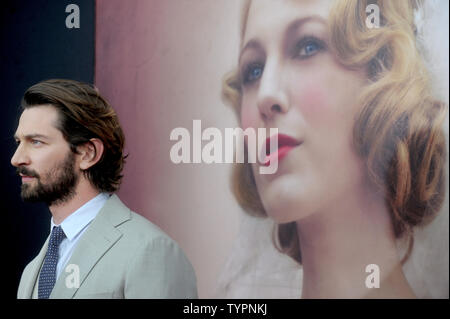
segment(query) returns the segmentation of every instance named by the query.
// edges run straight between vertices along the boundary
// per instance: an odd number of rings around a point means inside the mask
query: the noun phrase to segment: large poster
[[[281,298],[448,298],[449,243],[448,186],[448,1],[424,1],[176,0],[97,0],[91,22],[95,27],[95,62],[92,87],[114,110],[124,136],[124,163],[120,185],[113,191],[129,209],[152,223],[173,240],[183,253],[178,261],[192,265],[198,298]],[[78,32],[87,26],[81,21],[86,9],[73,1],[53,17],[55,26]],[[19,168],[40,170],[37,165],[19,158],[20,146],[10,149],[11,164],[4,170],[22,172]],[[18,124],[5,134],[14,134],[19,146],[25,139],[26,120],[33,103],[27,101]],[[22,96],[15,92],[8,110],[18,110]],[[24,185],[5,190],[18,201]],[[36,82],[50,78],[71,77],[43,72]],[[38,251],[15,252],[30,262]],[[55,206],[49,205],[48,224],[55,222]],[[19,204],[13,202],[7,210],[12,212]],[[74,245],[74,256],[83,258]],[[93,296],[95,285],[85,294]],[[125,287],[119,297],[127,297]],[[25,6],[16,9],[28,12]]]

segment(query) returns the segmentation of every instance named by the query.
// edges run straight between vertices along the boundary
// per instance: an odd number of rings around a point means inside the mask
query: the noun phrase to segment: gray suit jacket
[[[192,266],[178,245],[161,230],[146,219],[128,209],[116,195],[112,195],[89,226],[80,239],[69,261],[57,280],[49,298],[192,298],[197,298],[196,278]],[[40,252],[24,269],[18,289],[18,298],[23,299],[36,297],[39,274],[47,250],[48,238]],[[79,267],[79,287],[73,279],[76,272],[66,266],[71,264]]]

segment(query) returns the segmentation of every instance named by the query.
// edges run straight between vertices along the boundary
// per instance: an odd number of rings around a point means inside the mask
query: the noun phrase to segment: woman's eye
[[[296,51],[297,51],[295,55],[301,58],[307,58],[314,55],[318,52],[322,50],[324,46],[320,40],[313,38],[306,38],[301,40],[300,40],[299,44],[296,47]]]
[[[257,63],[252,63],[245,68],[245,71],[243,75],[243,83],[245,84],[249,84],[259,79],[262,75],[263,71],[263,67],[261,64]]]

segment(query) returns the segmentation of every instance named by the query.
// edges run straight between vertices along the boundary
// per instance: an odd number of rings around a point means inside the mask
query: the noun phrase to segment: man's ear
[[[104,151],[104,147],[103,143],[100,139],[96,138],[92,138],[87,142],[77,147],[79,160],[79,168],[82,170],[86,170],[95,165],[102,157]]]

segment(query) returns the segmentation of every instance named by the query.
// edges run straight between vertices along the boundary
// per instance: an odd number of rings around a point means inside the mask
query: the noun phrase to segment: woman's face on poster
[[[275,174],[265,175],[259,174],[258,163],[252,165],[255,179],[262,202],[269,216],[279,223],[297,221],[312,213],[331,209],[336,201],[345,201],[346,194],[360,192],[366,183],[365,164],[355,153],[353,145],[353,126],[358,109],[357,98],[366,82],[365,72],[347,69],[338,62],[329,45],[328,16],[332,1],[326,0],[303,1],[299,0],[258,0],[251,3],[244,34],[239,62],[239,73],[242,89],[241,124],[243,128],[278,128],[278,133],[290,137],[278,140],[280,154],[284,143],[289,143],[284,148],[285,156],[279,156],[278,168]]]

